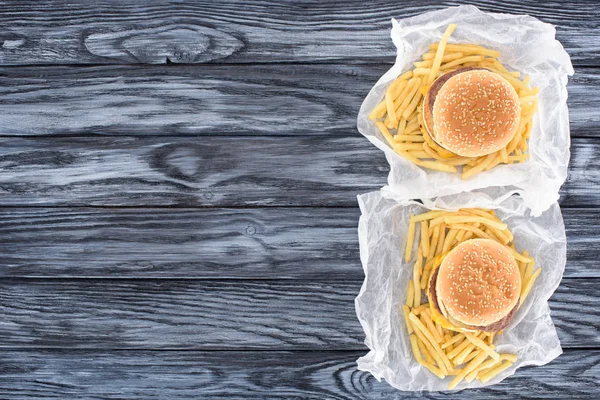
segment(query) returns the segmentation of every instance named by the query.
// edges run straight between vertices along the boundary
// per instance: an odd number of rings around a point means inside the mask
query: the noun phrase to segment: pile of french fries
[[[408,284],[406,303],[402,307],[407,330],[409,335],[412,351],[416,360],[439,378],[443,379],[449,376],[454,376],[448,387],[453,390],[461,381],[472,382],[475,378],[485,383],[512,365],[517,359],[517,355],[496,352],[493,344],[496,333],[479,331],[467,332],[460,332],[432,318],[433,306],[427,303],[421,303],[429,289],[429,276],[441,263],[446,254],[459,244],[473,238],[493,239],[505,246],[513,255],[519,266],[523,284],[520,296],[520,304],[524,303],[535,281],[541,272],[541,268],[537,268],[534,273],[535,262],[526,250],[520,253],[515,249],[512,232],[508,228],[495,214],[493,210],[473,208],[454,211],[433,210],[422,214],[410,216],[407,241],[405,251],[405,262],[411,262],[414,258],[413,277]],[[416,239],[416,255],[414,250]]]
[[[429,169],[455,173],[458,167],[462,167],[462,179],[468,179],[483,171],[488,170],[501,163],[508,164],[523,162],[529,158],[528,149],[528,142],[533,124],[533,117],[538,107],[538,98],[539,88],[529,88],[530,77],[526,76],[521,80],[521,73],[514,71],[509,71],[498,59],[500,52],[473,44],[447,44],[448,40],[457,25],[451,24],[446,30],[440,42],[432,44],[429,51],[422,55],[422,60],[414,63],[414,68],[402,74],[388,86],[383,100],[372,111],[369,115],[394,151],[416,165]],[[473,158],[459,156],[439,146],[430,136],[424,126],[421,113],[423,99],[433,81],[440,75],[460,68],[469,66],[485,68],[501,75],[514,87],[520,99],[521,111],[519,127],[514,137],[503,149],[488,155]]]

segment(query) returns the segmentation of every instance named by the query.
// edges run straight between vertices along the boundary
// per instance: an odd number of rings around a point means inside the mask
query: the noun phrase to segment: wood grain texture
[[[127,4],[108,1],[63,1],[3,2],[0,20],[0,63],[8,64],[167,63],[244,62],[320,61],[341,60],[357,61],[392,60],[395,56],[395,50],[389,37],[391,17],[403,18],[461,3],[456,1],[430,1],[410,0],[399,3],[387,0],[369,1],[332,1],[325,3],[316,0],[292,1],[247,1],[242,5],[236,1],[131,2]],[[594,0],[574,0],[567,2],[536,2],[476,0],[469,2],[486,11],[531,15],[557,26],[557,35],[576,63],[599,65],[600,52],[598,48],[600,12]]]
[[[185,135],[262,134],[279,136],[294,135],[355,134],[356,118],[361,102],[378,78],[389,66],[291,65],[243,66],[219,66],[85,67],[44,67],[0,68],[0,135],[76,134],[100,133],[105,134],[165,135],[170,134]]]
[[[388,165],[382,152],[361,137],[352,138],[296,137],[291,138],[255,137],[152,138],[122,137],[0,138],[0,205],[98,206],[271,206],[356,206],[356,195],[377,189],[386,184]],[[562,205],[566,207],[600,206],[599,186],[600,178],[600,143],[592,139],[573,139],[570,176],[562,191]]]
[[[368,373],[357,371],[355,361],[365,351],[345,352],[263,352],[241,351],[230,352],[158,351],[91,352],[71,350],[38,350],[34,352],[19,350],[4,351],[0,363],[0,390],[6,400],[39,398],[134,399],[162,398],[175,399],[205,398],[216,399],[324,399],[345,400],[390,399],[454,399],[458,400],[512,398],[549,398],[596,399],[598,387],[597,377],[600,373],[600,350],[568,350],[548,365],[521,368],[511,377],[499,384],[483,389],[473,389],[450,394],[430,392],[402,392],[394,389],[385,382],[379,382]]]
[[[139,206],[154,205],[222,206],[227,205],[332,205],[343,204],[356,206],[356,195],[382,186],[385,182],[388,168],[382,153],[363,138],[292,138],[288,139],[259,137],[233,138],[208,137],[191,139],[167,138],[154,139],[130,138],[59,138],[37,139],[0,139],[0,204],[121,205]]]
[[[348,279],[363,280],[358,248],[357,225],[360,212],[357,208],[269,208],[247,209],[164,209],[24,208],[0,209],[0,278],[26,277],[31,278],[137,278],[236,279],[309,279],[321,282]],[[597,255],[600,251],[600,240],[595,236],[599,222],[598,209],[564,209],[564,217],[568,240],[566,277],[600,278],[600,270],[597,266]]]
[[[371,88],[390,65],[301,65],[160,66],[40,67],[0,68],[0,135],[156,135],[194,136],[201,135],[262,135],[283,136],[306,135],[357,135],[356,118],[361,104]],[[600,101],[600,68],[577,69],[568,86],[572,137],[600,137],[600,115],[594,106]]]
[[[311,281],[192,281],[188,280],[148,281],[83,280],[79,281],[23,280],[19,281],[0,281],[0,313],[3,317],[0,333],[0,347],[9,348],[178,349],[240,349],[347,350],[364,349],[364,333],[355,315],[354,300],[362,283],[358,281],[341,281],[333,283],[318,283]],[[600,289],[600,280],[565,279],[549,303],[563,348],[600,347],[600,298],[596,295]],[[576,314],[572,310],[586,310]]]

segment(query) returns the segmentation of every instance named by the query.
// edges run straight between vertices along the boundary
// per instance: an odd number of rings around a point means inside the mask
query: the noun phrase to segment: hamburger
[[[428,294],[433,319],[446,328],[458,331],[475,331],[496,332],[504,329],[510,322],[520,304],[521,276],[517,263],[511,253],[502,245],[492,239],[472,239],[459,244],[444,257],[439,266],[431,273]]]
[[[512,85],[500,75],[483,68],[465,67],[441,75],[431,84],[424,98],[422,111],[424,128],[432,139],[443,148],[455,154],[466,157],[477,157],[487,155],[502,149],[509,143],[519,128],[521,109],[518,95]]]

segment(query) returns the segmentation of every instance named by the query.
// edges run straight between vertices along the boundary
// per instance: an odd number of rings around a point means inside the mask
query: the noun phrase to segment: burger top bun
[[[519,301],[521,286],[521,275],[517,264],[510,251],[494,240],[486,239],[473,239],[461,243],[446,255],[439,268],[436,285],[436,289],[438,301],[442,302],[444,311],[453,319],[470,326],[486,326],[502,319],[510,313]]]
[[[465,71],[452,71],[449,78],[443,75],[437,79],[442,81],[441,87],[434,83],[430,86],[438,91],[434,96],[428,95],[423,107],[431,106],[430,110],[424,109],[425,126],[437,143],[451,152],[466,157],[478,157],[498,151],[507,145],[514,136],[519,126],[521,109],[518,95],[510,83],[499,74],[483,69],[469,69]]]

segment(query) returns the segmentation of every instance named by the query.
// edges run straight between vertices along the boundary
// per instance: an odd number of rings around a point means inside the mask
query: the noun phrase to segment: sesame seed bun
[[[472,239],[460,244],[447,254],[436,272],[435,287],[435,296],[442,314],[450,321],[456,321],[456,325],[490,331],[503,329],[492,329],[499,326],[498,322],[502,321],[501,325],[506,326],[509,322],[506,317],[512,317],[519,302],[521,287],[521,277],[517,263],[511,253],[503,246],[494,240],[486,239]]]
[[[482,68],[463,68],[442,75],[432,83],[425,97],[422,110],[424,126],[434,141],[452,153],[467,157],[477,157],[495,152],[506,146],[514,136],[519,126],[521,109],[518,95],[510,83],[498,74]]]

